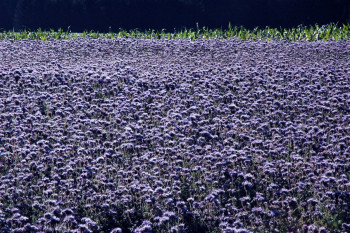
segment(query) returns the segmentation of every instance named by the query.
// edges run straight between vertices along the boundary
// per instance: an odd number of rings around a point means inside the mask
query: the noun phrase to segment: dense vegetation
[[[257,26],[263,27],[267,26],[274,27],[295,27],[300,24],[307,25],[318,23],[325,24],[332,22],[347,23],[350,19],[350,1],[344,0],[220,0],[73,0],[0,0],[0,29],[9,30],[13,28],[17,30],[26,28],[32,30],[52,28],[56,30],[60,27],[65,28],[71,27],[72,31],[81,32],[86,29],[104,32],[108,32],[110,26],[114,30],[121,28],[129,30],[137,28],[144,30],[150,28],[160,30],[164,28],[169,30],[194,27],[197,22],[210,28],[219,28],[226,25],[230,21],[234,25],[241,25],[251,29]]]
[[[129,30],[131,31],[121,30],[118,32],[101,33],[92,31],[85,31],[81,33],[72,33],[69,28],[64,32],[61,28],[57,31],[52,30],[48,31],[43,31],[40,29],[36,31],[28,31],[24,30],[19,32],[9,31],[0,32],[0,40],[7,40],[11,39],[18,40],[23,39],[36,40],[40,40],[90,38],[94,39],[101,38],[111,39],[116,38],[132,38],[155,39],[175,39],[177,38],[195,40],[196,39],[211,39],[215,38],[219,39],[236,38],[243,40],[257,40],[261,39],[274,40],[280,40],[297,41],[302,40],[311,41],[324,40],[322,41],[337,40],[350,40],[350,24],[339,26],[335,24],[321,25],[323,26],[316,25],[308,27],[303,26],[299,26],[296,28],[287,29],[283,28],[271,28],[267,27],[263,29],[256,28],[252,30],[249,30],[243,27],[234,27],[229,23],[227,30],[217,29],[209,29],[205,27],[201,28],[197,25],[197,29],[184,29],[180,31],[168,32],[165,30],[158,31],[154,30],[150,30],[142,32],[138,30]]]
[[[73,40],[3,40],[0,44],[0,233],[16,232],[127,233],[175,233],[224,232],[228,233],[273,232],[337,233],[350,231],[350,43],[344,40],[315,42],[278,40],[243,41],[236,38],[191,41],[186,39],[166,40],[125,38],[103,39],[78,38]]]

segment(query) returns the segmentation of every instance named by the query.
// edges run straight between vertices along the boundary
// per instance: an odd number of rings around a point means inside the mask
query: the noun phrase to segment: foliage
[[[45,0],[0,0],[0,30],[9,30],[13,28],[17,30],[28,30],[35,31],[39,28],[45,30],[71,27],[72,31],[81,32],[85,30],[93,30],[107,33],[110,26],[115,30],[122,28],[129,30],[138,28],[143,31],[150,28],[157,30],[165,29],[171,32],[175,27],[178,31],[184,27],[191,28],[197,22],[210,28],[219,28],[226,25],[230,21],[234,25],[243,25],[247,28],[252,29],[257,26],[264,28],[265,26],[290,28],[299,25],[327,24],[331,22],[346,23],[350,21],[350,1],[342,0],[320,0],[316,1],[302,0],[285,1],[280,0],[161,0]]]
[[[277,40],[298,41],[302,40],[309,41],[349,40],[350,36],[350,24],[339,26],[333,23],[331,24],[321,26],[317,25],[307,27],[301,25],[296,28],[287,29],[285,28],[273,28],[267,27],[263,29],[255,28],[253,30],[249,30],[241,26],[242,27],[232,26],[230,22],[226,30],[218,29],[209,29],[205,27],[201,28],[197,25],[197,29],[184,29],[180,31],[175,31],[171,34],[165,30],[158,31],[154,30],[147,30],[143,32],[137,29],[128,31],[121,29],[117,33],[111,30],[107,33],[101,33],[92,31],[85,31],[81,33],[75,33],[71,32],[69,27],[66,31],[59,29],[55,31],[52,29],[48,31],[44,31],[39,28],[37,31],[29,31],[25,30],[17,32],[13,30],[11,31],[5,31],[0,33],[0,40],[7,40],[12,39],[17,40],[21,39],[38,40],[49,40],[53,39],[58,40],[62,39],[93,38],[91,39],[104,38],[110,39],[119,38],[159,39],[187,39],[191,40],[200,39],[218,39],[237,38],[241,40],[258,40],[262,39],[271,40]]]

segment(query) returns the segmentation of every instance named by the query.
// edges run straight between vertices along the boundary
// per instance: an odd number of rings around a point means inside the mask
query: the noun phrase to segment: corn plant
[[[159,31],[152,29],[146,30],[143,32],[137,29],[126,31],[128,30],[121,29],[117,32],[113,32],[110,27],[108,33],[102,33],[86,30],[80,33],[74,33],[70,30],[70,26],[65,32],[61,27],[56,32],[52,29],[45,31],[40,28],[35,31],[25,29],[21,31],[17,31],[13,30],[0,32],[0,40],[12,39],[15,40],[27,39],[32,40],[44,40],[53,39],[58,40],[65,39],[63,40],[78,38],[78,37],[96,39],[101,37],[110,39],[119,38],[130,38],[163,39],[173,39],[177,38],[193,40],[200,39],[207,39],[214,38],[219,39],[236,38],[242,40],[253,40],[264,39],[269,41],[274,40],[279,40],[296,41],[303,40],[310,41],[349,40],[350,36],[350,24],[344,24],[340,26],[334,23],[320,26],[319,24],[309,26],[309,27],[301,25],[294,28],[269,28],[271,27],[261,28],[257,27],[251,30],[247,29],[242,26],[233,26],[230,22],[227,29],[210,29],[204,26],[201,29],[197,23],[196,29],[189,28],[185,28],[179,31],[174,30],[173,34],[163,29]]]

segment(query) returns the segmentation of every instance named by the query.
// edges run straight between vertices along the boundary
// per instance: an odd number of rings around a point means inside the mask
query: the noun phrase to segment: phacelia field
[[[7,40],[0,42],[0,232],[113,232],[308,232],[350,232],[350,43],[346,41],[311,42],[221,40],[152,40],[119,38],[115,39],[88,39],[37,41],[21,40]]]

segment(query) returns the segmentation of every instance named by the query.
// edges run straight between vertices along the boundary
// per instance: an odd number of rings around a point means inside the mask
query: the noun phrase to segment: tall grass
[[[72,33],[69,27],[67,31],[61,29],[54,31],[55,30],[44,31],[40,28],[36,31],[26,31],[28,30],[16,31],[13,30],[0,32],[0,40],[12,39],[13,40],[27,39],[32,40],[44,40],[44,41],[53,39],[58,40],[64,39],[89,38],[95,39],[100,38],[105,38],[109,39],[118,38],[132,38],[155,39],[178,39],[178,38],[191,40],[200,39],[206,39],[215,38],[219,39],[236,38],[242,40],[257,40],[261,39],[266,40],[276,40],[299,41],[301,40],[308,41],[350,40],[350,24],[344,24],[340,26],[333,23],[321,26],[318,25],[306,26],[301,25],[295,28],[272,28],[268,27],[264,28],[254,28],[253,30],[249,30],[241,26],[232,26],[230,22],[227,29],[210,29],[205,27],[201,28],[197,25],[196,29],[189,29],[185,28],[179,31],[174,30],[173,34],[164,30],[159,31],[153,30],[147,30],[143,32],[137,29],[127,31],[122,29],[117,32],[110,31],[107,33],[101,33],[93,31],[85,31],[81,33]]]

